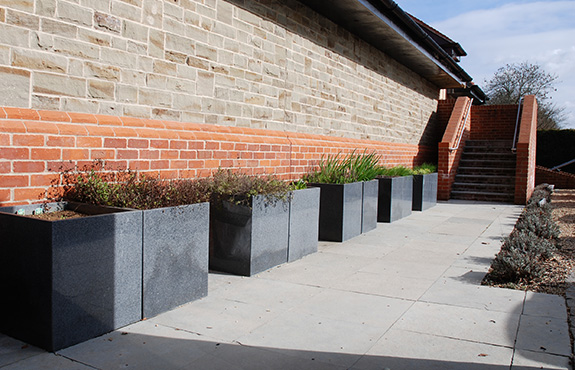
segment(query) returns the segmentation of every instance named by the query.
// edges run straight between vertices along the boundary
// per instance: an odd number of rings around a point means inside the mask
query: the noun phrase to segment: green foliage
[[[437,171],[437,166],[429,163],[424,163],[423,165],[415,167],[412,169],[402,166],[397,166],[389,168],[384,167],[380,167],[378,171],[378,176],[394,177],[403,176],[418,175],[429,174]]]
[[[239,204],[250,205],[252,196],[263,195],[267,201],[272,202],[281,200],[286,202],[288,193],[291,189],[290,184],[278,179],[271,175],[262,177],[248,175],[243,173],[220,169],[210,178],[203,180],[207,185],[210,201],[219,203],[223,201],[227,201]]]
[[[309,173],[302,179],[308,183],[321,183],[342,184],[363,181],[368,181],[374,179],[378,174],[378,165],[380,157],[376,152],[368,153],[365,151],[361,154],[356,154],[355,150],[349,154],[343,157],[340,152],[336,155],[322,156],[318,164],[318,169]]]
[[[302,179],[299,180],[291,183],[290,186],[290,190],[299,190],[306,189],[307,187],[307,183]]]
[[[557,240],[560,232],[559,228],[552,218],[550,202],[550,191],[544,186],[538,186],[535,190],[509,237],[505,238],[503,246],[493,262],[490,271],[483,281],[487,283],[504,284],[519,284],[542,278],[544,273],[541,262],[551,258],[557,247]]]
[[[149,209],[174,206],[204,202],[210,200],[206,182],[186,179],[178,180],[166,180],[139,175],[136,171],[126,170],[108,172],[103,169],[101,165],[94,165],[90,168],[85,168],[81,170],[65,171],[61,173],[62,180],[60,186],[64,188],[63,200],[73,201],[100,205],[141,209]]]

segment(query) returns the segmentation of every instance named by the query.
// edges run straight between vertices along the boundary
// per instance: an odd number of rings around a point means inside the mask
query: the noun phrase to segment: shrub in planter
[[[304,179],[311,187],[321,187],[320,199],[319,234],[320,240],[335,241],[344,241],[376,228],[377,222],[377,215],[375,205],[377,201],[375,191],[375,182],[369,182],[375,179],[379,157],[376,153],[358,155],[353,152],[346,156],[330,155],[321,159],[318,165],[318,169],[307,174]]]
[[[142,283],[142,318],[151,317],[207,295],[209,222],[209,209],[207,188],[205,182],[188,180],[164,180],[142,176],[129,170],[112,173],[89,171],[78,174],[67,174],[76,177],[66,182],[67,186],[64,197],[68,199],[140,210],[143,234],[142,244],[143,258]]]
[[[0,308],[0,331],[4,333],[50,351],[54,351],[76,344],[137,321],[141,320],[142,258],[142,217],[140,212],[64,202],[0,208],[0,289],[3,299]],[[60,215],[53,220],[30,217],[34,213],[44,213],[40,216]],[[59,211],[82,213],[84,217],[70,218]]]
[[[289,184],[272,177],[257,177],[239,173],[235,173],[230,170],[218,170],[210,180],[210,251],[209,264],[211,269],[240,275],[249,276],[286,262],[288,258],[289,194]]]
[[[437,199],[438,175],[436,171],[436,166],[427,163],[413,169],[413,186],[412,207],[412,211],[424,211],[436,205]]]

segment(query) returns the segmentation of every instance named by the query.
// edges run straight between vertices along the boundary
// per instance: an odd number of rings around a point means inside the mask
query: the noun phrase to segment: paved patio
[[[379,224],[376,230],[343,243],[320,243],[318,253],[248,278],[210,273],[209,296],[169,312],[53,354],[42,351],[0,334],[0,369],[9,369],[320,369],[570,369],[569,358],[571,351],[564,298],[558,296],[486,287],[479,285],[501,243],[502,236],[509,235],[522,207],[510,205],[450,201],[391,224]]]

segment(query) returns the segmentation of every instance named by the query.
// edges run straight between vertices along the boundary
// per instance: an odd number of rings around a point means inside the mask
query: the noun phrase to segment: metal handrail
[[[463,125],[461,126],[461,130],[459,136],[458,134],[458,138],[457,143],[455,147],[450,147],[449,149],[450,151],[458,149],[464,132],[465,132],[465,127],[467,123],[473,102],[473,98],[471,98],[469,104],[465,117],[463,121]]]
[[[517,114],[515,128],[513,141],[511,150],[513,151],[511,152],[516,152],[517,147],[516,144],[517,137],[520,120],[521,111],[522,107],[523,97],[521,97],[519,101]]]
[[[559,165],[552,168],[551,169],[552,171],[556,170],[560,171],[559,169],[570,164],[575,163],[575,158],[569,161]]]

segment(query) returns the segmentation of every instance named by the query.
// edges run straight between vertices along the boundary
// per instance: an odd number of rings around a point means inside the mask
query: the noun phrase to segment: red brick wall
[[[438,192],[437,197],[441,200],[446,200],[450,199],[451,190],[466,140],[469,138],[471,121],[468,119],[464,127],[460,127],[463,125],[465,116],[471,103],[470,99],[466,97],[459,97],[456,101],[450,116],[448,124],[441,142],[438,147]],[[464,130],[458,148],[453,150],[449,149],[456,147],[461,130]]]
[[[535,184],[539,184],[546,183],[554,185],[559,189],[575,189],[575,175],[569,173],[563,172],[552,171],[545,167],[540,166],[536,166]]]
[[[519,134],[517,142],[516,161],[515,204],[525,204],[530,197],[534,189],[535,183],[536,150],[537,128],[537,102],[534,95],[527,95],[524,99],[521,117]]]
[[[518,106],[516,105],[484,105],[480,106],[473,106],[471,117],[471,133],[470,140],[507,140],[512,141],[514,135]]]
[[[278,131],[136,118],[0,107],[0,205],[20,204],[37,201],[43,197],[59,169],[92,164],[95,159],[104,159],[108,167],[130,168],[166,178],[189,178],[208,175],[218,168],[239,168],[248,173],[254,174],[273,173],[285,179],[298,179],[317,163],[323,154],[347,153],[353,150],[375,150],[382,158],[381,163],[389,166],[398,165],[411,166],[434,160],[433,155],[435,149],[420,145],[392,143]]]

